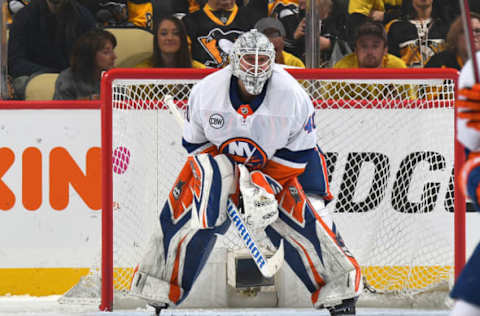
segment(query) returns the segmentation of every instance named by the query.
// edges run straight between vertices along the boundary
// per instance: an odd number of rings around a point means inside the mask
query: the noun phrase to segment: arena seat
[[[153,34],[145,29],[137,28],[105,28],[114,35],[117,41],[117,45],[115,51],[117,58],[115,65],[115,67],[122,68],[130,68],[134,67],[141,62],[152,55],[153,49]]]
[[[25,100],[52,100],[54,95],[55,87],[55,83],[59,74],[57,73],[44,73],[46,74],[41,74],[34,77],[29,81],[25,89]]]

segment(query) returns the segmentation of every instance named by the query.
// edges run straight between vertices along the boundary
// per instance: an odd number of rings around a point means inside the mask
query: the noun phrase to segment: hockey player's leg
[[[459,300],[457,301],[456,301],[454,306],[452,310],[449,315],[450,316],[480,316],[480,306],[475,305],[464,301],[463,300]]]
[[[216,242],[216,235],[225,233],[230,223],[225,212],[227,196],[232,192],[233,178],[233,167],[226,157],[222,155],[214,158],[208,155],[201,155],[190,157],[181,172],[160,214],[158,228],[150,241],[148,250],[139,266],[132,282],[131,293],[144,299],[152,306],[162,306],[168,304],[180,304],[187,296],[205,264]]]
[[[285,249],[285,259],[294,272],[312,294],[311,298],[313,305],[317,308],[328,308],[332,315],[341,315],[340,311],[346,315],[354,313],[354,304],[362,289],[360,266],[346,248],[336,229],[334,224],[329,218],[321,219],[327,215],[322,199],[308,199],[297,180],[293,180],[286,184],[283,191],[278,195],[280,214],[279,219],[266,229],[267,234],[274,244],[278,245],[280,239],[284,237]]]
[[[479,271],[480,263],[480,245],[479,243],[467,262],[456,282],[450,294],[451,297],[457,301],[451,315],[460,316],[480,316],[480,275]],[[477,313],[471,313],[476,310]]]
[[[355,305],[357,300],[363,289],[363,284],[360,267],[356,260],[345,245],[345,244],[322,199],[317,196],[307,195],[308,200],[315,211],[316,218],[328,236],[333,237],[332,239],[339,248],[333,248],[332,251],[340,249],[342,251],[336,254],[345,261],[345,270],[353,268],[351,271],[341,274],[337,277],[331,280],[322,288],[318,290],[320,293],[317,299],[316,307],[325,307],[330,311],[331,315],[355,315]],[[343,301],[339,304],[329,304],[328,302],[336,298]]]

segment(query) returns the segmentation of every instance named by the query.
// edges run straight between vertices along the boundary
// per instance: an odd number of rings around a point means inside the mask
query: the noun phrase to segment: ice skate
[[[356,315],[355,309],[356,299],[357,298],[350,298],[352,299],[347,299],[343,300],[341,304],[335,306],[329,307],[327,307],[328,311],[329,311],[331,316],[350,315]]]
[[[151,302],[153,303],[149,303],[147,304],[155,309],[155,315],[158,316],[160,315],[161,311],[168,308],[170,304],[166,303],[154,302],[156,303]]]

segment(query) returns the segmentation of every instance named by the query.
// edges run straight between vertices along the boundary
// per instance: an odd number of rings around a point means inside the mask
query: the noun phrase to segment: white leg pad
[[[154,232],[150,238],[146,251],[139,266],[139,272],[145,273],[152,276],[159,278],[164,278],[166,272],[165,261],[165,256],[163,248],[163,235],[160,227],[155,228]]]
[[[360,281],[359,289],[355,290],[356,275],[356,271],[351,271],[348,273],[340,276],[336,278],[329,281],[321,290],[316,304],[315,305],[316,308],[323,308],[327,307],[334,306],[341,304],[343,300],[358,297],[363,289],[363,283],[364,282]]]
[[[140,297],[145,300],[149,303],[169,303],[169,299],[168,296],[170,287],[169,283],[165,281],[146,274],[142,272],[138,271],[134,276],[130,293],[134,296]]]
[[[314,195],[307,195],[316,212],[321,218],[322,223],[318,220],[315,225],[316,235],[320,243],[322,251],[322,261],[316,256],[312,256],[308,260],[302,252],[315,253],[314,246],[308,239],[289,227],[289,225],[282,221],[275,222],[271,226],[281,234],[292,245],[296,247],[303,261],[311,280],[315,279],[314,275],[308,268],[312,263],[326,284],[320,290],[317,298],[314,304],[317,308],[337,305],[341,304],[343,300],[353,298],[359,296],[363,288],[360,271],[356,269],[356,263],[348,249],[341,242],[339,245],[332,235],[333,222],[322,198]],[[302,248],[296,246],[297,242],[303,244]]]
[[[326,281],[328,282],[332,279],[343,276],[344,277],[351,271],[356,271],[354,266],[347,256],[352,256],[346,247],[341,248],[327,231],[332,230],[333,222],[322,198],[318,196],[311,195],[307,195],[311,203],[315,208],[317,215],[318,213],[327,227],[326,231],[325,227],[319,223],[316,224],[316,232],[321,244],[323,251],[327,254],[324,256],[325,266],[325,271],[322,271],[326,277]]]

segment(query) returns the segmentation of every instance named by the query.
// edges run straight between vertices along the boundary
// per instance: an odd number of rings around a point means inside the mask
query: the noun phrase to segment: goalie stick
[[[272,257],[268,258],[262,254],[253,236],[248,229],[240,215],[238,209],[230,197],[227,201],[227,213],[245,246],[249,251],[251,256],[262,275],[268,278],[273,277],[283,264],[284,258],[284,251],[283,240],[280,241],[280,244],[277,250]],[[174,116],[177,122],[183,130],[184,121],[171,95],[164,95],[164,102],[170,111]]]

